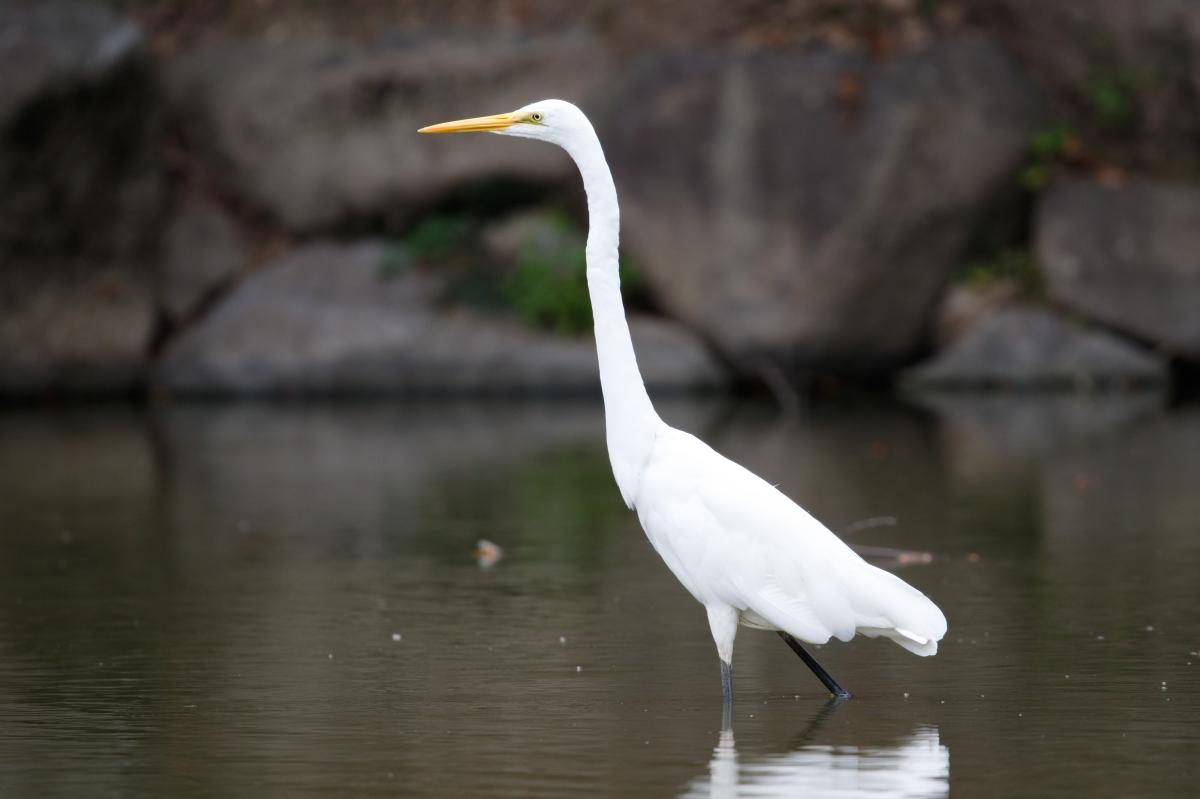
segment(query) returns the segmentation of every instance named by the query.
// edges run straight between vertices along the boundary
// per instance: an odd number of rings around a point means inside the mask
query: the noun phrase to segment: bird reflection
[[[949,749],[940,743],[938,728],[922,725],[895,745],[880,747],[839,746],[811,743],[811,733],[837,705],[832,703],[822,708],[799,737],[794,751],[739,757],[732,726],[724,725],[710,761],[708,777],[695,780],[681,795],[689,799],[739,797],[791,797],[805,795],[829,797],[941,797],[949,794]]]

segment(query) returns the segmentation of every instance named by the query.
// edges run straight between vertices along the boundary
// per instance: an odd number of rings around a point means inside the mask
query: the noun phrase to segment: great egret
[[[592,308],[605,413],[607,445],[616,483],[627,506],[636,511],[649,540],[682,585],[704,606],[720,660],[724,703],[732,701],[732,654],[738,625],[777,631],[834,696],[850,696],[799,643],[825,644],[832,636],[847,642],[857,634],[889,638],[918,656],[933,655],[948,626],[942,611],[927,597],[897,577],[865,562],[835,535],[772,485],[712,449],[697,438],[663,423],[651,403],[637,365],[619,288],[618,265],[619,211],[614,183],[593,125],[575,105],[561,100],[544,100],[507,113],[448,122],[421,128],[420,133],[487,132],[552,142],[566,150],[581,173],[588,204],[590,226],[586,246],[587,280]]]

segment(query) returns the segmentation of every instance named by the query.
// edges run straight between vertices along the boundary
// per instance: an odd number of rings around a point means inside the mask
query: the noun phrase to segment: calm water
[[[938,657],[921,660],[882,640],[826,645],[818,657],[856,696],[832,706],[803,665],[772,635],[743,629],[737,645],[733,730],[721,731],[719,671],[703,612],[670,577],[617,497],[603,452],[600,408],[590,404],[231,406],[9,410],[0,414],[0,796],[595,795],[632,796],[1195,796],[1200,747],[1200,408],[1163,409],[1144,401],[939,401],[919,410],[893,405],[816,410],[789,421],[765,405],[665,404],[662,414],[769,478],[836,529],[884,515],[899,523],[854,531],[854,543],[929,550],[936,560],[901,572],[942,605],[952,625]],[[480,537],[500,543],[506,557],[482,570],[472,552]]]

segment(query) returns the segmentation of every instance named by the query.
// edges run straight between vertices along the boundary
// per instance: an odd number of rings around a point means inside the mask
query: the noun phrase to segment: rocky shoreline
[[[1035,10],[1020,0],[984,4],[1033,37],[1017,48],[1007,30],[937,18],[910,42],[889,50],[825,41],[757,47],[709,42],[644,47],[632,57],[594,26],[376,37],[368,42],[321,33],[210,36],[166,52],[134,18],[95,2],[0,0],[0,259],[0,397],[42,397],[148,393],[207,396],[588,394],[599,391],[594,352],[584,324],[513,300],[512,274],[578,302],[578,282],[553,264],[572,263],[581,221],[576,177],[566,156],[550,149],[484,137],[469,144],[420,139],[414,128],[445,117],[490,112],[555,94],[576,100],[596,120],[623,197],[623,242],[637,286],[633,332],[647,383],[659,392],[715,391],[761,379],[765,369],[799,385],[810,375],[830,374],[942,389],[1097,391],[1168,387],[1173,369],[1200,365],[1200,184],[1138,158],[1158,140],[1167,153],[1200,115],[1200,83],[1166,118],[1138,105],[1126,163],[1114,167],[1080,131],[1062,132],[1063,96],[1080,67],[1037,50]],[[1200,12],[1167,0],[1154,0],[1132,21],[1107,4],[1087,24],[1113,27],[1115,54],[1131,59],[1158,30],[1188,39],[1200,53]],[[1024,253],[1034,277],[1025,285],[1002,273],[963,283],[964,263],[1003,249]],[[567,208],[573,228],[549,255],[535,252],[554,224],[511,224],[529,208]]]

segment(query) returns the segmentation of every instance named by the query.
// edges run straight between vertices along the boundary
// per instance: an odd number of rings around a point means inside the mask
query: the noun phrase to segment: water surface
[[[830,644],[816,654],[856,697],[838,706],[776,636],[743,629],[736,647],[733,729],[721,730],[719,671],[702,609],[674,582],[622,505],[608,471],[600,407],[589,403],[257,405],[6,410],[0,423],[0,796],[590,795],[635,796],[1194,796],[1200,748],[1200,411],[1143,400],[933,400],[922,408],[856,404],[783,418],[769,405],[664,404],[663,416],[761,473],[835,529],[880,516],[898,523],[856,530],[853,543],[931,551],[935,560],[900,572],[945,608],[951,629],[937,658],[920,659],[883,640]],[[505,548],[501,562],[482,570],[472,552],[481,537]]]

